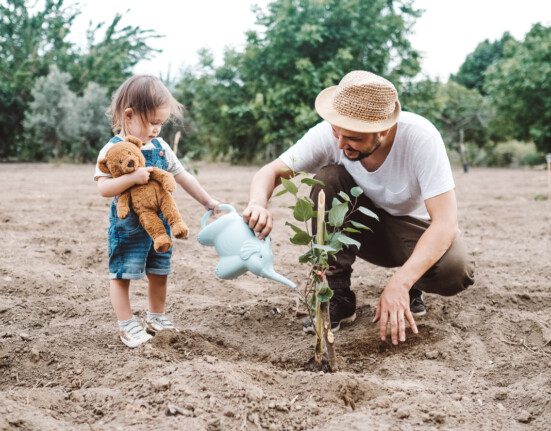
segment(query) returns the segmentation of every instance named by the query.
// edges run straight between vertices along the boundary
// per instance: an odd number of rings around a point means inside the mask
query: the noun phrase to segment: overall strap
[[[113,136],[109,142],[110,143],[115,143],[113,144],[120,142],[124,140],[119,136]]]
[[[160,142],[157,138],[153,138],[151,142],[152,142],[156,149],[162,150],[163,148]]]

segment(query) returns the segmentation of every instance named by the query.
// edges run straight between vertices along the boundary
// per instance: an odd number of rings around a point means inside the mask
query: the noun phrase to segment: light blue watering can
[[[215,274],[222,279],[233,279],[248,271],[262,277],[274,280],[292,288],[296,288],[296,284],[276,272],[273,266],[273,254],[271,248],[271,241],[268,236],[263,240],[258,239],[252,230],[248,226],[237,212],[234,207],[228,204],[221,204],[217,207],[228,212],[207,225],[207,222],[213,211],[207,211],[200,220],[201,228],[197,238],[199,243],[206,246],[214,246],[220,260],[215,270]]]

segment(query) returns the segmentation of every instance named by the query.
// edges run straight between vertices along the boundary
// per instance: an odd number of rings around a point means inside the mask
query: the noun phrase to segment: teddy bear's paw
[[[117,208],[117,214],[118,218],[123,219],[127,217],[129,213],[129,208]]]
[[[166,175],[164,179],[162,185],[164,189],[170,193],[174,192],[176,188],[176,182],[173,176],[171,175]]]
[[[188,238],[189,230],[186,224],[182,221],[183,222],[178,222],[171,226],[171,228],[173,235],[177,238],[182,239],[186,239]]]
[[[158,237],[154,239],[154,248],[156,252],[160,253],[164,253],[168,251],[172,245],[172,242],[169,236],[165,234],[163,234]]]

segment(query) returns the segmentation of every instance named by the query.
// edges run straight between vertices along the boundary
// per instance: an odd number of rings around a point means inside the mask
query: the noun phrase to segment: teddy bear
[[[177,188],[173,175],[161,169],[154,167],[150,174],[148,183],[141,185],[135,185],[121,193],[117,201],[117,216],[122,219],[126,218],[131,208],[139,218],[140,223],[152,239],[154,248],[158,252],[165,253],[172,245],[171,238],[167,234],[162,221],[157,213],[162,212],[171,228],[173,235],[177,238],[188,238],[188,227],[183,221],[174,199],[171,194]],[[114,144],[107,152],[105,158],[99,161],[99,169],[115,178],[125,174],[131,173],[141,167],[145,167],[145,159],[141,151],[144,142],[134,136],[126,136],[125,140]]]

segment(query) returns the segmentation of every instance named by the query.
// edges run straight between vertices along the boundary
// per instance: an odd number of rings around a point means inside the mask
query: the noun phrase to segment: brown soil
[[[448,298],[426,295],[429,314],[418,321],[420,332],[398,347],[378,341],[378,326],[370,324],[376,299],[391,271],[357,261],[353,281],[359,300],[359,319],[336,336],[340,370],[332,375],[304,370],[313,348],[313,339],[303,334],[296,311],[297,295],[292,289],[247,274],[234,281],[217,280],[212,272],[217,261],[213,248],[202,247],[194,240],[203,209],[179,189],[175,199],[192,229],[190,241],[176,241],[167,310],[182,332],[160,334],[148,344],[132,351],[120,344],[108,296],[106,268],[106,236],[108,200],[100,196],[92,180],[93,166],[0,164],[4,182],[0,212],[0,235],[3,245],[0,254],[0,429],[51,430],[169,430],[236,430],[491,429],[548,429],[551,419],[551,203],[546,200],[546,173],[541,170],[501,170],[475,169],[466,175],[455,171],[461,226],[477,268],[475,285],[459,296]],[[199,168],[198,180],[214,195],[242,210],[246,202],[248,185],[256,168],[205,164]],[[288,243],[284,222],[290,215],[287,199],[275,198],[272,206],[276,221],[272,238],[277,270],[297,282],[306,272],[296,261],[303,250]],[[134,282],[131,294],[135,312],[143,314],[147,306],[144,281]]]

